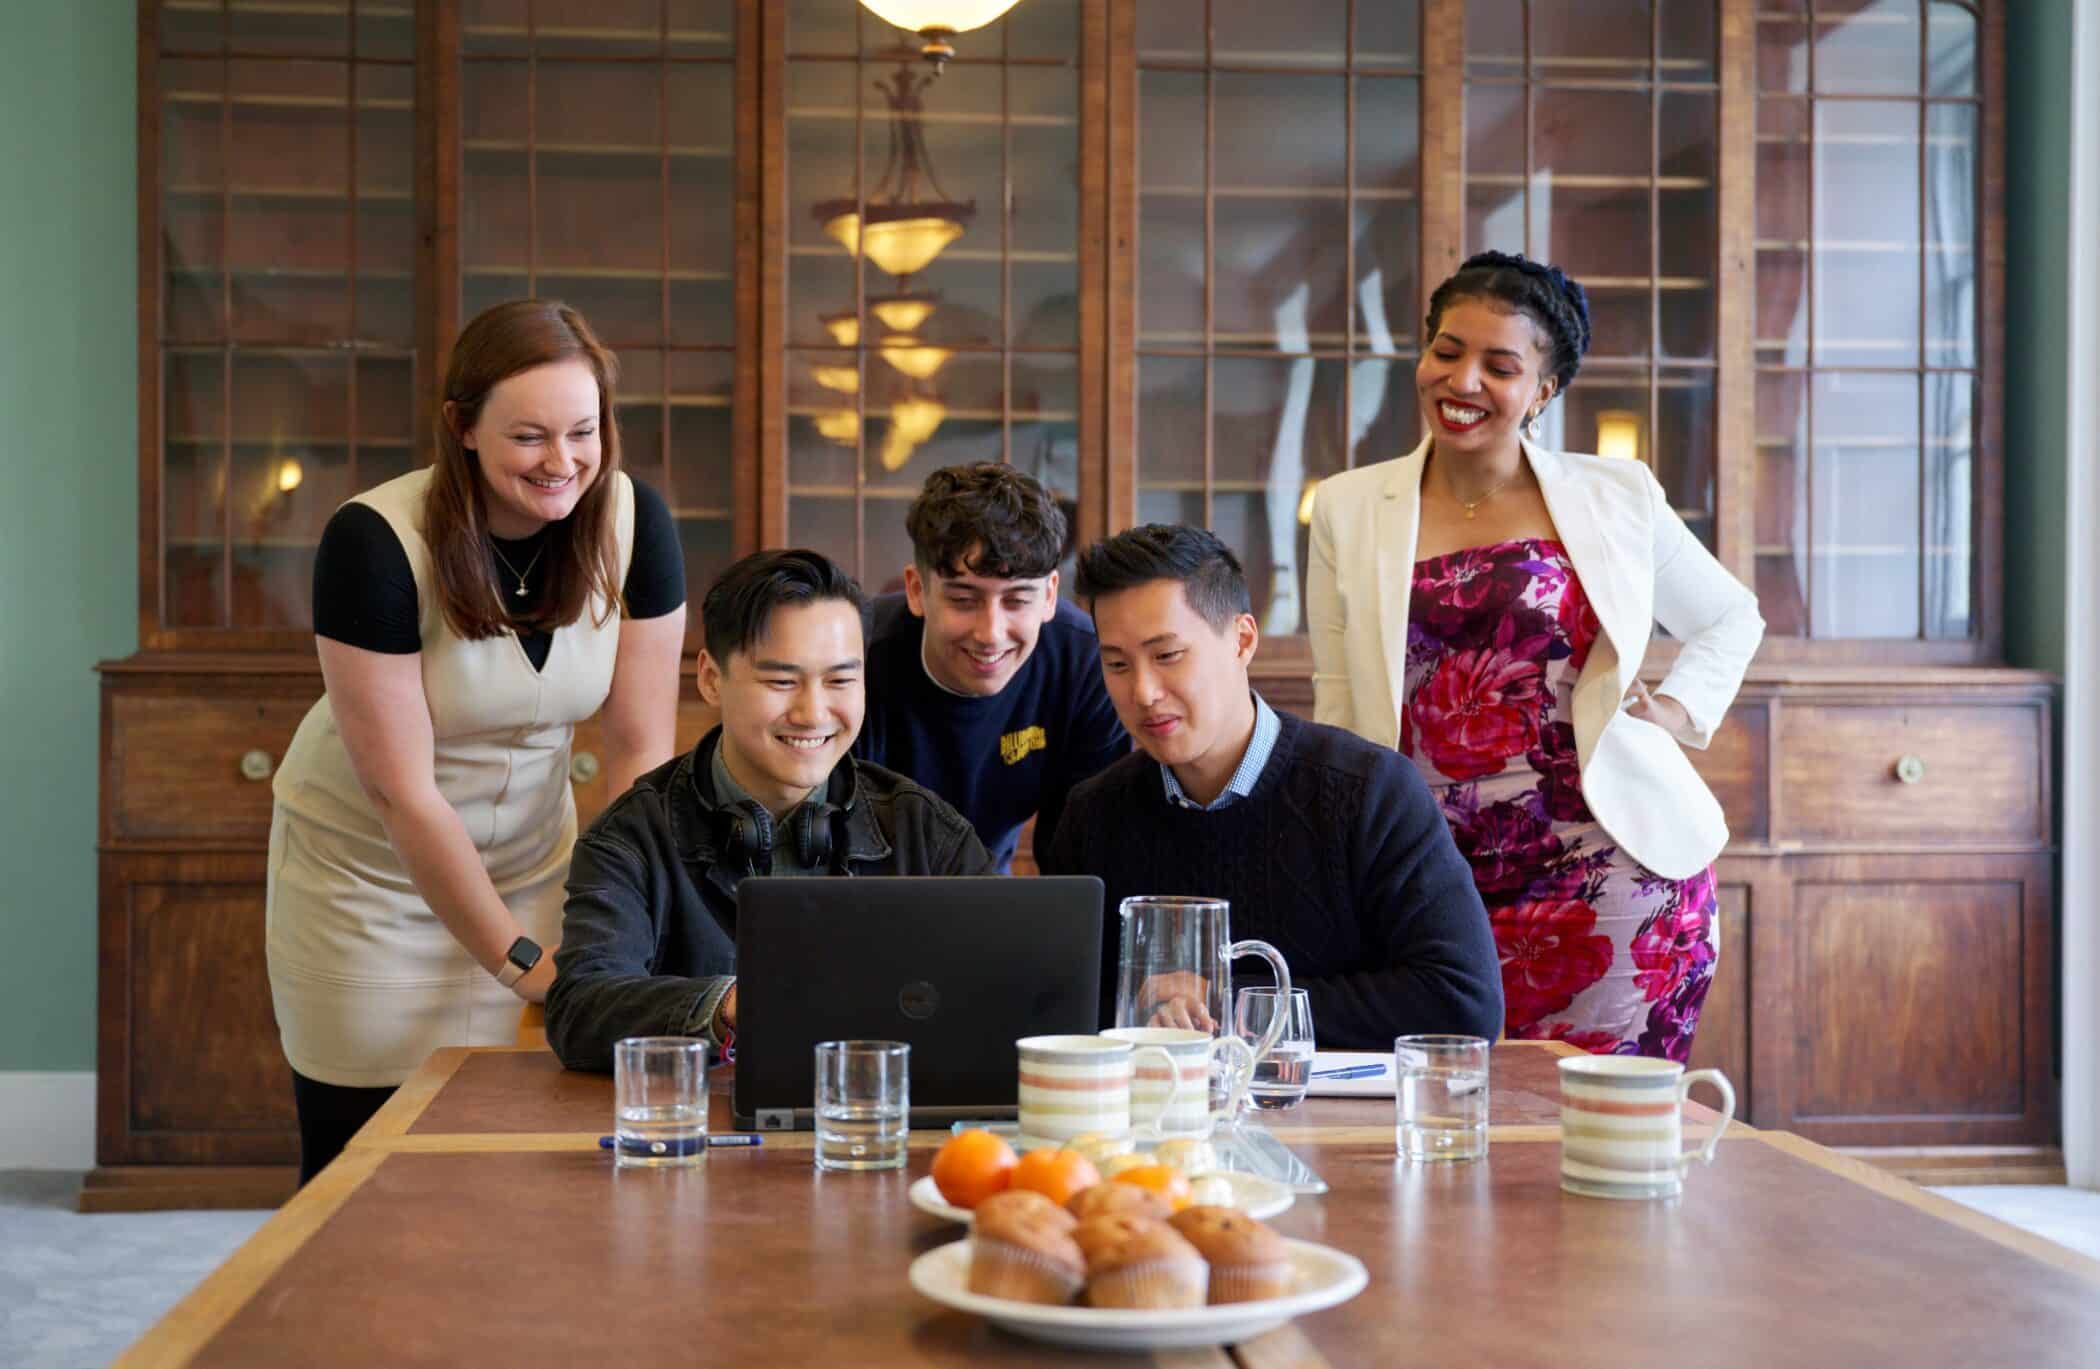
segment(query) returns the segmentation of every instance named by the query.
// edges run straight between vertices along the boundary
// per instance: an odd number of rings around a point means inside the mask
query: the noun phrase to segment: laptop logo
[[[934,985],[925,981],[916,981],[903,986],[898,996],[898,1007],[906,1018],[916,1021],[926,1021],[934,1015],[940,1005],[940,995]]]

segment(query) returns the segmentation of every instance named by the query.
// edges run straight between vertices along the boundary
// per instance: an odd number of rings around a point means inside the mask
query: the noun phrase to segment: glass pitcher
[[[1291,984],[1287,965],[1277,948],[1261,940],[1231,941],[1227,900],[1172,896],[1137,896],[1120,903],[1121,939],[1114,1024],[1118,1028],[1161,1027],[1192,1028],[1214,1036],[1231,1034],[1233,994],[1229,968],[1233,959],[1251,955],[1268,961],[1278,989],[1287,995]],[[1279,1014],[1247,1055],[1227,1066],[1221,1119],[1236,1119],[1252,1077],[1254,1065],[1270,1053],[1288,1022]]]

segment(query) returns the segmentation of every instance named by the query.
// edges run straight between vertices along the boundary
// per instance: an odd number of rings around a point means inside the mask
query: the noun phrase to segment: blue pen
[[[1383,1075],[1388,1068],[1384,1063],[1378,1063],[1311,1071],[1310,1077],[1316,1079],[1349,1079],[1373,1077]]]
[[[702,1148],[745,1147],[757,1147],[763,1144],[763,1137],[750,1134],[712,1134],[705,1137],[653,1142],[629,1141],[628,1154],[650,1157],[681,1156],[694,1154]],[[619,1140],[614,1135],[600,1136],[598,1143],[601,1149],[614,1150],[619,1148]]]

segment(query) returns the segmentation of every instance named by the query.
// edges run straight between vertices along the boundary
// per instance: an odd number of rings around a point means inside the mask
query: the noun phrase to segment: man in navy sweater
[[[1104,879],[1109,909],[1132,894],[1210,896],[1230,901],[1233,936],[1266,940],[1282,952],[1296,986],[1307,990],[1320,1047],[1387,1050],[1400,1033],[1435,1032],[1498,1036],[1504,1005],[1497,950],[1470,872],[1421,778],[1406,760],[1348,732],[1278,714],[1249,687],[1258,633],[1241,567],[1219,538],[1199,528],[1155,524],[1133,529],[1087,549],[1078,562],[1077,597],[1093,611],[1108,693],[1139,749],[1075,790],[1041,866],[1046,874],[1092,874]],[[1112,916],[1105,935],[1103,984],[1112,997],[1121,930]]]
[[[1009,466],[987,462],[934,471],[907,515],[915,555],[902,594],[883,595],[872,607],[867,643],[867,714],[854,755],[899,772],[936,793],[968,818],[1000,871],[1009,870],[1022,825],[1035,816],[1034,850],[1039,860],[1054,832],[1071,788],[1128,751],[1128,739],[1103,688],[1094,635],[1086,615],[1060,601],[1058,563],[1066,547],[1067,519],[1042,484]]]

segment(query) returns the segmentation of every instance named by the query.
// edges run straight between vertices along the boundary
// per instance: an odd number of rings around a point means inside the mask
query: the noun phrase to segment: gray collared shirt
[[[1179,807],[1200,811],[1213,811],[1224,808],[1251,793],[1272,753],[1281,729],[1280,721],[1274,711],[1257,692],[1250,691],[1256,710],[1255,724],[1248,746],[1238,766],[1222,792],[1209,804],[1199,804],[1187,796],[1170,767],[1164,764],[1160,765],[1167,799]]]

